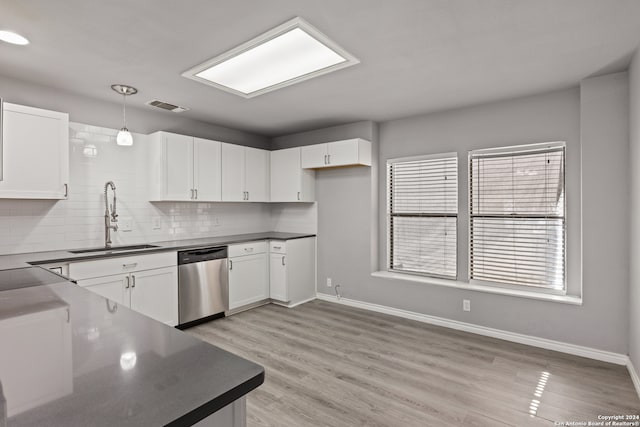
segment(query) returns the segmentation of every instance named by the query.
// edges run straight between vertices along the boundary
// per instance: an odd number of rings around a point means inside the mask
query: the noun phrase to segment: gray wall
[[[106,86],[104,91],[113,93],[113,103],[106,102],[67,92],[6,77],[0,75],[0,96],[4,101],[69,113],[71,121],[103,127],[112,128],[122,128],[122,98]],[[225,127],[194,120],[188,118],[188,112],[179,114],[157,110],[152,107],[138,108],[132,108],[127,106],[127,127],[133,132],[147,134],[161,130],[232,143],[267,149],[269,148],[269,139],[263,136]],[[136,99],[136,102],[146,102],[148,99]]]
[[[379,168],[345,168],[319,171],[317,177],[318,223],[318,292],[332,294],[333,290],[325,286],[326,277],[340,285],[344,297],[494,328],[626,354],[628,347],[628,240],[626,236],[628,216],[628,189],[625,177],[628,172],[627,103],[627,74],[622,73],[587,80],[577,88],[478,106],[380,123],[378,129]],[[568,143],[567,174],[568,208],[568,278],[574,291],[583,290],[584,305],[578,306],[462,290],[410,282],[371,277],[378,263],[383,270],[386,255],[385,194],[385,163],[388,158],[452,151],[458,151],[460,158],[460,213],[466,212],[466,153],[468,149],[549,141],[564,140]],[[368,138],[360,123],[274,139],[273,146],[279,148],[358,136]],[[467,215],[461,214],[459,220],[459,279],[466,280]],[[462,298],[472,299],[472,311],[468,313],[462,311]],[[378,258],[370,248],[380,239]]]
[[[640,247],[640,126],[640,51],[636,51],[629,70],[630,92],[630,154],[629,159],[631,179],[631,196],[630,271],[630,296],[629,300],[630,320],[629,345],[629,355],[637,373],[640,369]]]

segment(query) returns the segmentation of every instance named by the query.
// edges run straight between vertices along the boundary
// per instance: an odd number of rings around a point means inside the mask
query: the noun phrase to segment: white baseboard
[[[395,316],[435,325],[518,343],[602,361],[622,365],[631,366],[627,355],[551,340],[492,328],[472,324],[400,309],[344,298],[339,299],[335,296],[317,293],[317,299]],[[638,376],[633,377],[635,370],[632,378],[638,391]]]
[[[634,366],[630,359],[628,359],[627,367],[633,383],[636,391],[639,397],[640,397],[640,377],[639,377],[637,372],[634,367]]]
[[[305,303],[312,301],[316,299],[315,295],[314,297],[309,298],[295,303],[289,303],[289,304],[278,301],[272,299],[271,302],[273,304],[289,308],[293,308]]]

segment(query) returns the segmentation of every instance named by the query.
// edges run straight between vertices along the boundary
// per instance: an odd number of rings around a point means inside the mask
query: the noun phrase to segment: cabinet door
[[[317,144],[315,145],[305,146],[301,147],[301,162],[302,168],[319,168],[327,166],[326,157],[328,153],[327,148],[327,144]]]
[[[193,188],[193,138],[188,136],[164,133],[163,138],[164,177],[165,200],[191,200],[191,191]]]
[[[3,345],[0,355],[0,377],[2,381],[2,391],[0,395],[0,419],[5,426],[7,417],[11,420],[9,426],[13,424],[11,418],[21,413],[64,398],[74,391],[74,379],[72,349],[72,328],[69,317],[75,315],[66,304],[52,293],[52,297],[46,309],[34,312],[27,303],[21,308],[19,316],[0,319],[0,339]],[[24,370],[19,367],[29,367]]]
[[[287,279],[286,254],[270,254],[270,298],[280,301],[285,302],[289,301],[287,285]]]
[[[270,166],[271,174],[270,178],[271,190],[271,201],[276,202],[282,202],[299,201],[301,194],[301,174],[302,172],[300,160],[301,152],[300,147],[272,151],[270,157]]]
[[[358,164],[358,139],[352,139],[350,140],[340,141],[328,143],[329,166],[336,166],[354,164]]]
[[[269,193],[270,184],[269,173],[269,151],[249,147],[245,147],[245,189],[249,201],[258,202],[265,202],[270,200]]]
[[[245,172],[245,154],[244,147],[231,144],[221,143],[221,157],[222,167],[221,165],[222,175],[221,179],[222,187],[222,201],[244,201],[245,184],[244,180]]]
[[[114,275],[102,277],[82,280],[78,280],[77,284],[82,287],[104,297],[117,303],[129,307],[129,288],[127,288],[130,278],[125,274]]]
[[[177,325],[178,321],[178,298],[177,275],[177,267],[167,267],[164,268],[131,273],[131,279],[130,306],[133,310],[171,326]]]
[[[2,172],[0,184],[0,198],[59,199],[66,199],[69,173],[69,131],[67,114],[6,103],[3,107],[4,119],[3,117]]]
[[[229,267],[229,309],[232,310],[256,302],[269,298],[269,281],[267,253],[259,254],[240,257],[230,258]]]
[[[213,141],[196,138],[194,140],[194,179],[195,199],[199,201],[221,201],[221,143],[217,141]]]

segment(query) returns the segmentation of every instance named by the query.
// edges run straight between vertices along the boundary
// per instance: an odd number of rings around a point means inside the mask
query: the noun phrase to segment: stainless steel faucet
[[[111,238],[111,230],[115,231],[119,230],[117,224],[112,225],[111,222],[117,222],[116,203],[116,186],[111,180],[105,183],[104,189],[105,209],[105,248],[111,248],[112,243]],[[108,200],[108,188],[111,187],[113,194],[113,203],[110,207]]]

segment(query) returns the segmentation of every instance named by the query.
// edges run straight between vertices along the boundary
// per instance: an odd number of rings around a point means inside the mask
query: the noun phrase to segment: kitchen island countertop
[[[0,378],[0,425],[15,426],[60,426],[191,425],[232,403],[264,382],[264,369],[260,366],[133,311],[79,287],[41,268],[31,267],[0,271]]]

